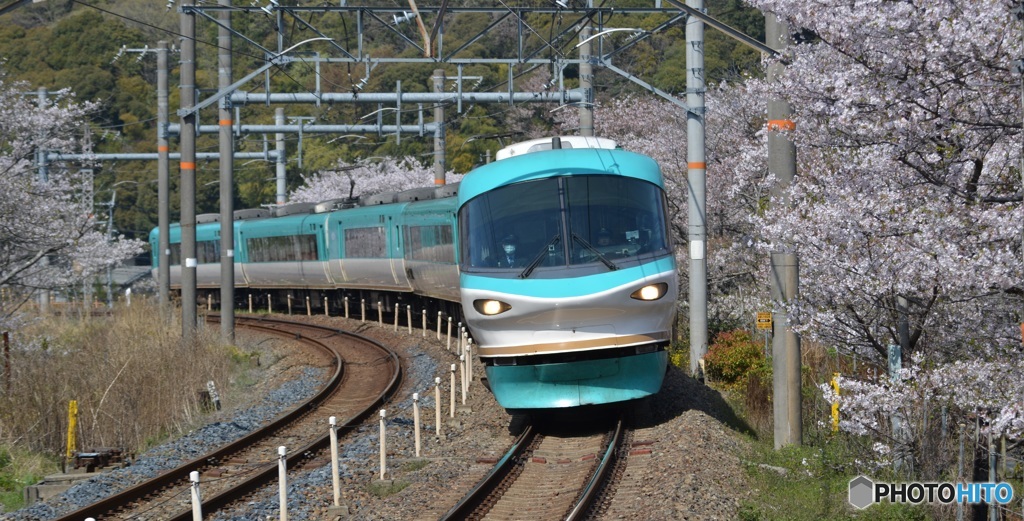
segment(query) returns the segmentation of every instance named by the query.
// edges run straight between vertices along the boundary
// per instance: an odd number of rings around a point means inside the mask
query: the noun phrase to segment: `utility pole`
[[[770,259],[771,295],[773,303],[773,394],[774,444],[776,450],[790,444],[802,444],[801,384],[801,349],[799,336],[793,331],[787,306],[796,303],[799,298],[798,258],[794,252],[772,252]],[[786,192],[794,180],[796,172],[795,147],[788,134],[795,129],[790,104],[783,100],[768,100],[768,171],[778,179],[771,191],[772,205],[791,205]],[[791,42],[789,28],[772,13],[766,13],[766,44],[776,51],[784,51]],[[778,80],[786,70],[781,61],[775,61],[767,68],[767,80],[772,81]]]
[[[708,349],[707,310],[706,227],[706,170],[705,147],[705,84],[704,61],[704,25],[700,19],[690,15],[686,22],[687,109],[688,217],[689,261],[689,303],[690,375],[699,378],[703,377],[700,364]],[[687,0],[686,5],[699,12],[704,12],[704,0]]]
[[[170,221],[169,198],[169,145],[167,135],[167,127],[169,123],[168,110],[168,42],[159,40],[157,54],[157,117],[158,215],[159,251],[151,253],[158,256],[158,272],[159,302],[162,318],[166,319],[170,318],[170,256],[169,235]]]
[[[219,164],[221,285],[220,292],[221,308],[221,336],[223,341],[233,345],[235,336],[234,293],[233,181],[234,147],[230,99],[221,99],[219,111],[219,145],[220,157]],[[232,58],[231,17],[230,9],[226,9],[218,13],[219,24],[218,37],[218,88],[224,90],[232,84]],[[231,0],[218,0],[218,4],[230,8]]]
[[[583,92],[583,100],[580,105],[579,109],[580,127],[579,131],[580,135],[590,137],[594,136],[593,89],[593,67],[590,61],[592,57],[592,44],[591,37],[592,29],[590,20],[586,20],[580,30],[579,35],[581,42],[579,46],[579,74],[580,88]],[[592,8],[592,0],[587,0],[588,8]]]
[[[48,183],[48,172],[47,153],[45,149],[39,148],[36,152],[36,159],[38,171],[38,178],[41,183]],[[46,288],[42,288],[39,293],[38,300],[40,314],[45,315],[49,315],[50,305],[50,291]],[[37,102],[40,110],[44,109],[48,104],[48,93],[46,88],[39,88],[37,92]],[[49,264],[48,258],[44,256],[39,261],[40,266],[45,268]]]
[[[445,148],[446,146],[444,105],[442,101],[437,101],[434,108],[435,129],[434,140],[434,170],[435,176],[434,181],[435,185],[440,186],[446,184],[445,173]],[[438,94],[444,94],[445,74],[444,69],[435,69],[432,79],[434,92]]]
[[[116,202],[116,189],[112,189],[110,202],[108,204],[108,224],[107,228],[108,242],[112,242],[114,237],[114,225],[113,221],[114,209]],[[113,305],[113,300],[112,293],[113,289],[112,280],[113,276],[112,272],[112,268],[109,264],[106,269],[107,274],[106,289],[106,301],[108,309],[112,309]]]
[[[283,132],[275,133],[276,149],[278,153],[276,164],[276,184],[277,188],[276,201],[277,206],[286,204],[286,177],[285,136]],[[284,108],[275,108],[275,124],[278,126],[283,126],[285,122]]]
[[[180,210],[181,250],[182,339],[187,348],[193,346],[197,331],[197,278],[195,186],[196,161],[195,157],[196,127],[195,96],[195,16],[191,10],[185,8],[180,16],[181,33],[180,100],[181,133],[180,138],[180,180],[181,206]],[[182,7],[195,7],[189,4]]]

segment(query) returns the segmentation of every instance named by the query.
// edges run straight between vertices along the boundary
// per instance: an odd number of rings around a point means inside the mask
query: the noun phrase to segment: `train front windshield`
[[[461,265],[464,270],[515,274],[527,278],[537,269],[547,267],[592,267],[597,270],[612,270],[635,265],[645,259],[670,253],[663,192],[655,185],[639,179],[605,175],[582,175],[551,178],[514,184],[498,188],[468,201],[460,211]]]

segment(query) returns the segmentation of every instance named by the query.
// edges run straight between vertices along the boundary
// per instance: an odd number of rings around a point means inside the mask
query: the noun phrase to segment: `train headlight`
[[[647,285],[633,292],[630,296],[634,299],[648,301],[653,301],[662,298],[667,292],[668,287],[667,283],[657,283],[655,284]]]
[[[509,304],[496,300],[479,299],[474,301],[474,308],[481,314],[490,316],[500,314],[512,308]]]

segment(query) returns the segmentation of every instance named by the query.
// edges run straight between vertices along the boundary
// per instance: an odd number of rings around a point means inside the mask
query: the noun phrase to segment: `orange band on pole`
[[[697,169],[706,170],[706,162],[689,162],[688,164],[688,168],[691,169]]]
[[[768,120],[767,125],[768,130],[771,131],[789,130],[790,131],[795,130],[796,126],[792,120],[784,119],[776,119],[774,120]]]
[[[165,145],[160,145],[162,146],[158,146],[158,152],[167,152],[169,151],[169,147]]]
[[[446,181],[441,179],[435,179],[434,181],[435,185],[445,185],[446,183]]]
[[[231,126],[232,124],[232,120],[228,119],[224,120],[219,120],[219,125],[222,126]]]
[[[197,165],[193,162],[181,162],[180,165],[180,169],[183,170],[195,170],[196,166]]]

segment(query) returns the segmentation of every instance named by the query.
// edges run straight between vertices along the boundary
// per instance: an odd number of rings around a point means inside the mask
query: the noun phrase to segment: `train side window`
[[[405,230],[406,250],[406,258],[414,260],[451,264],[455,262],[454,253],[454,239],[451,226],[445,225],[428,225],[424,226],[407,226]]]
[[[217,263],[220,261],[220,244],[218,239],[214,241],[196,241],[196,256],[198,264]],[[169,265],[173,266],[177,265],[181,265],[181,243],[174,243],[170,245]]]
[[[250,262],[280,262],[318,260],[318,249],[315,235],[292,235],[285,236],[248,238],[246,242]]]
[[[387,258],[387,244],[385,230],[383,226],[377,226],[375,227],[353,228],[346,229],[344,234],[345,238],[345,258]]]

